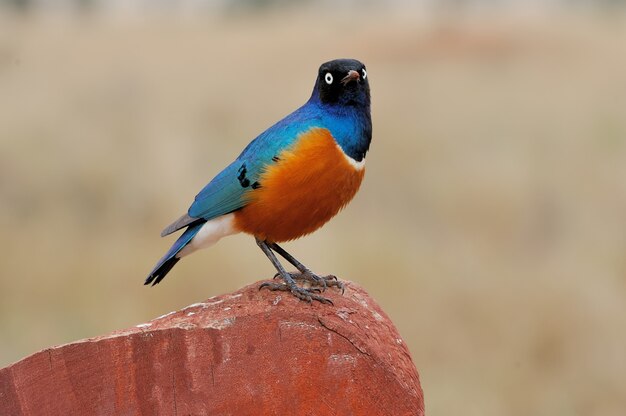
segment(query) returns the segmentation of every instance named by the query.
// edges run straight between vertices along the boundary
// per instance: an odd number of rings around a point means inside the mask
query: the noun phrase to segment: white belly
[[[234,214],[230,213],[213,219],[205,223],[195,236],[176,256],[179,258],[189,255],[197,250],[211,246],[224,237],[239,232],[234,225]]]

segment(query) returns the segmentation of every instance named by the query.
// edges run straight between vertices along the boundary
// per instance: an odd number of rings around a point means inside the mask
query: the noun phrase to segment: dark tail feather
[[[167,274],[174,266],[180,259],[174,256],[168,259],[163,263],[158,266],[147,278],[144,283],[144,285],[149,285],[151,282],[153,286],[159,283]]]
[[[204,222],[189,226],[185,232],[180,236],[164,256],[159,261],[144,282],[145,285],[152,284],[153,286],[161,282],[168,273],[180,259],[177,255],[193,238],[204,224]]]

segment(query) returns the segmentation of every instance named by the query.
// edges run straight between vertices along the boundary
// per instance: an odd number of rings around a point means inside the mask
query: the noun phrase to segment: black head
[[[318,100],[322,103],[331,105],[336,104],[342,105],[363,106],[369,107],[370,103],[370,96],[369,81],[365,66],[357,60],[351,59],[337,59],[325,63],[320,66],[312,97],[313,100]]]

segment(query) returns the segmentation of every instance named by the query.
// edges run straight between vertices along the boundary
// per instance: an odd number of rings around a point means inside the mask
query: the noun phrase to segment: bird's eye
[[[365,68],[363,68],[362,71],[362,78],[364,81],[367,77],[367,72]]]
[[[331,73],[329,71],[325,76],[325,81],[328,85],[332,84],[333,80],[333,77]]]

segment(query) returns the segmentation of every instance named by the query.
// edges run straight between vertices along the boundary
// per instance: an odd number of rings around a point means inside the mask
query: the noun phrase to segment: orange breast
[[[301,136],[294,146],[278,155],[279,161],[268,167],[259,180],[261,187],[247,192],[249,202],[245,207],[235,212],[235,219],[237,228],[261,239],[273,242],[281,242],[291,240],[315,231],[340,211],[356,194],[364,175],[364,168],[350,163],[327,129],[318,128],[309,131]]]

